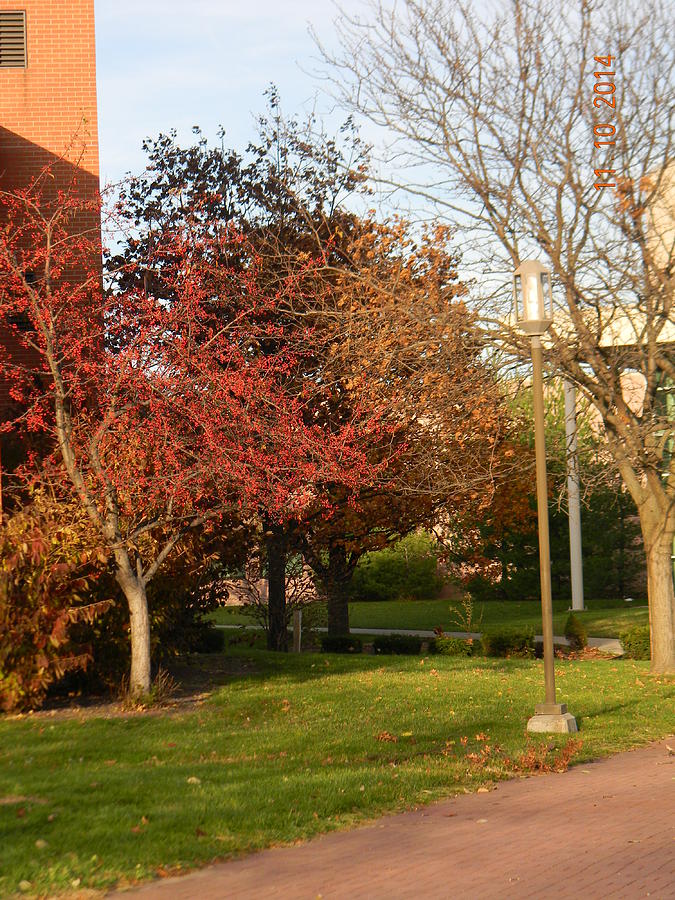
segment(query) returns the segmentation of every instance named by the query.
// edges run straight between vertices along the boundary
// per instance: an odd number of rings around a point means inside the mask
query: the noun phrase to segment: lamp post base
[[[573,715],[567,712],[567,708],[565,704],[542,703],[535,706],[535,715],[527,721],[527,732],[552,733],[574,733],[578,731],[576,720]]]

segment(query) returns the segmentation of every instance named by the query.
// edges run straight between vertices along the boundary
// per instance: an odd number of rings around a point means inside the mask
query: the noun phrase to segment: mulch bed
[[[126,700],[112,697],[108,694],[101,695],[87,694],[48,697],[40,710],[8,715],[7,719],[36,718],[47,718],[51,720],[101,718],[125,718],[140,715],[172,715],[185,713],[202,705],[214,690],[233,680],[256,673],[255,663],[245,659],[228,657],[220,654],[195,655],[176,659],[166,666],[166,671],[174,683],[169,698],[149,707],[135,706]]]

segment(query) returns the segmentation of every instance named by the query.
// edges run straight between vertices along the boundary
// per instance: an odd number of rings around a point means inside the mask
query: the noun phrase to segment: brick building
[[[53,163],[59,177],[70,180],[77,173],[88,190],[97,189],[99,172],[97,122],[94,12],[94,0],[0,0],[0,182],[4,189],[23,184],[48,164]]]
[[[94,17],[94,0],[0,0],[0,190],[9,192],[27,185],[48,166],[50,176],[44,180],[47,192],[70,189],[85,199],[97,195],[99,187],[99,170]],[[0,342],[11,354],[13,359],[30,366],[30,353],[18,344],[15,334],[0,321]],[[72,226],[77,231],[100,232],[100,219],[94,211],[79,216]],[[8,384],[0,382],[0,415],[7,420],[12,408]],[[3,452],[9,447],[6,435],[3,439]]]

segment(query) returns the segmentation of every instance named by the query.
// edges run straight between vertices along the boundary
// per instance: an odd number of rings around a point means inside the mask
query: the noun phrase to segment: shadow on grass
[[[438,655],[390,655],[310,653],[297,654],[238,648],[227,649],[226,656],[232,663],[222,685],[245,681],[273,681],[280,678],[298,684],[324,679],[328,676],[339,676],[356,672],[375,672],[385,670],[408,672],[418,671],[423,663],[428,670],[438,666],[445,669],[449,662],[454,670],[466,671],[476,669],[494,672],[513,673],[519,670],[530,671],[534,660],[514,658],[507,659],[482,657],[454,657]],[[193,657],[193,665],[199,666],[203,657]],[[241,663],[238,670],[236,663],[237,659]],[[222,686],[214,683],[213,688]]]

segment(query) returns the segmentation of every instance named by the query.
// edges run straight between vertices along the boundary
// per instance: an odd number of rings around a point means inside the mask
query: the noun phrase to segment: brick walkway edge
[[[299,846],[269,849],[232,862],[211,866],[184,877],[163,880],[114,896],[147,900],[256,900],[260,898],[396,900],[400,898],[595,898],[675,898],[675,756],[668,751],[673,738],[556,774],[502,782],[490,793],[464,795],[407,813],[387,816],[368,826],[319,837]]]

